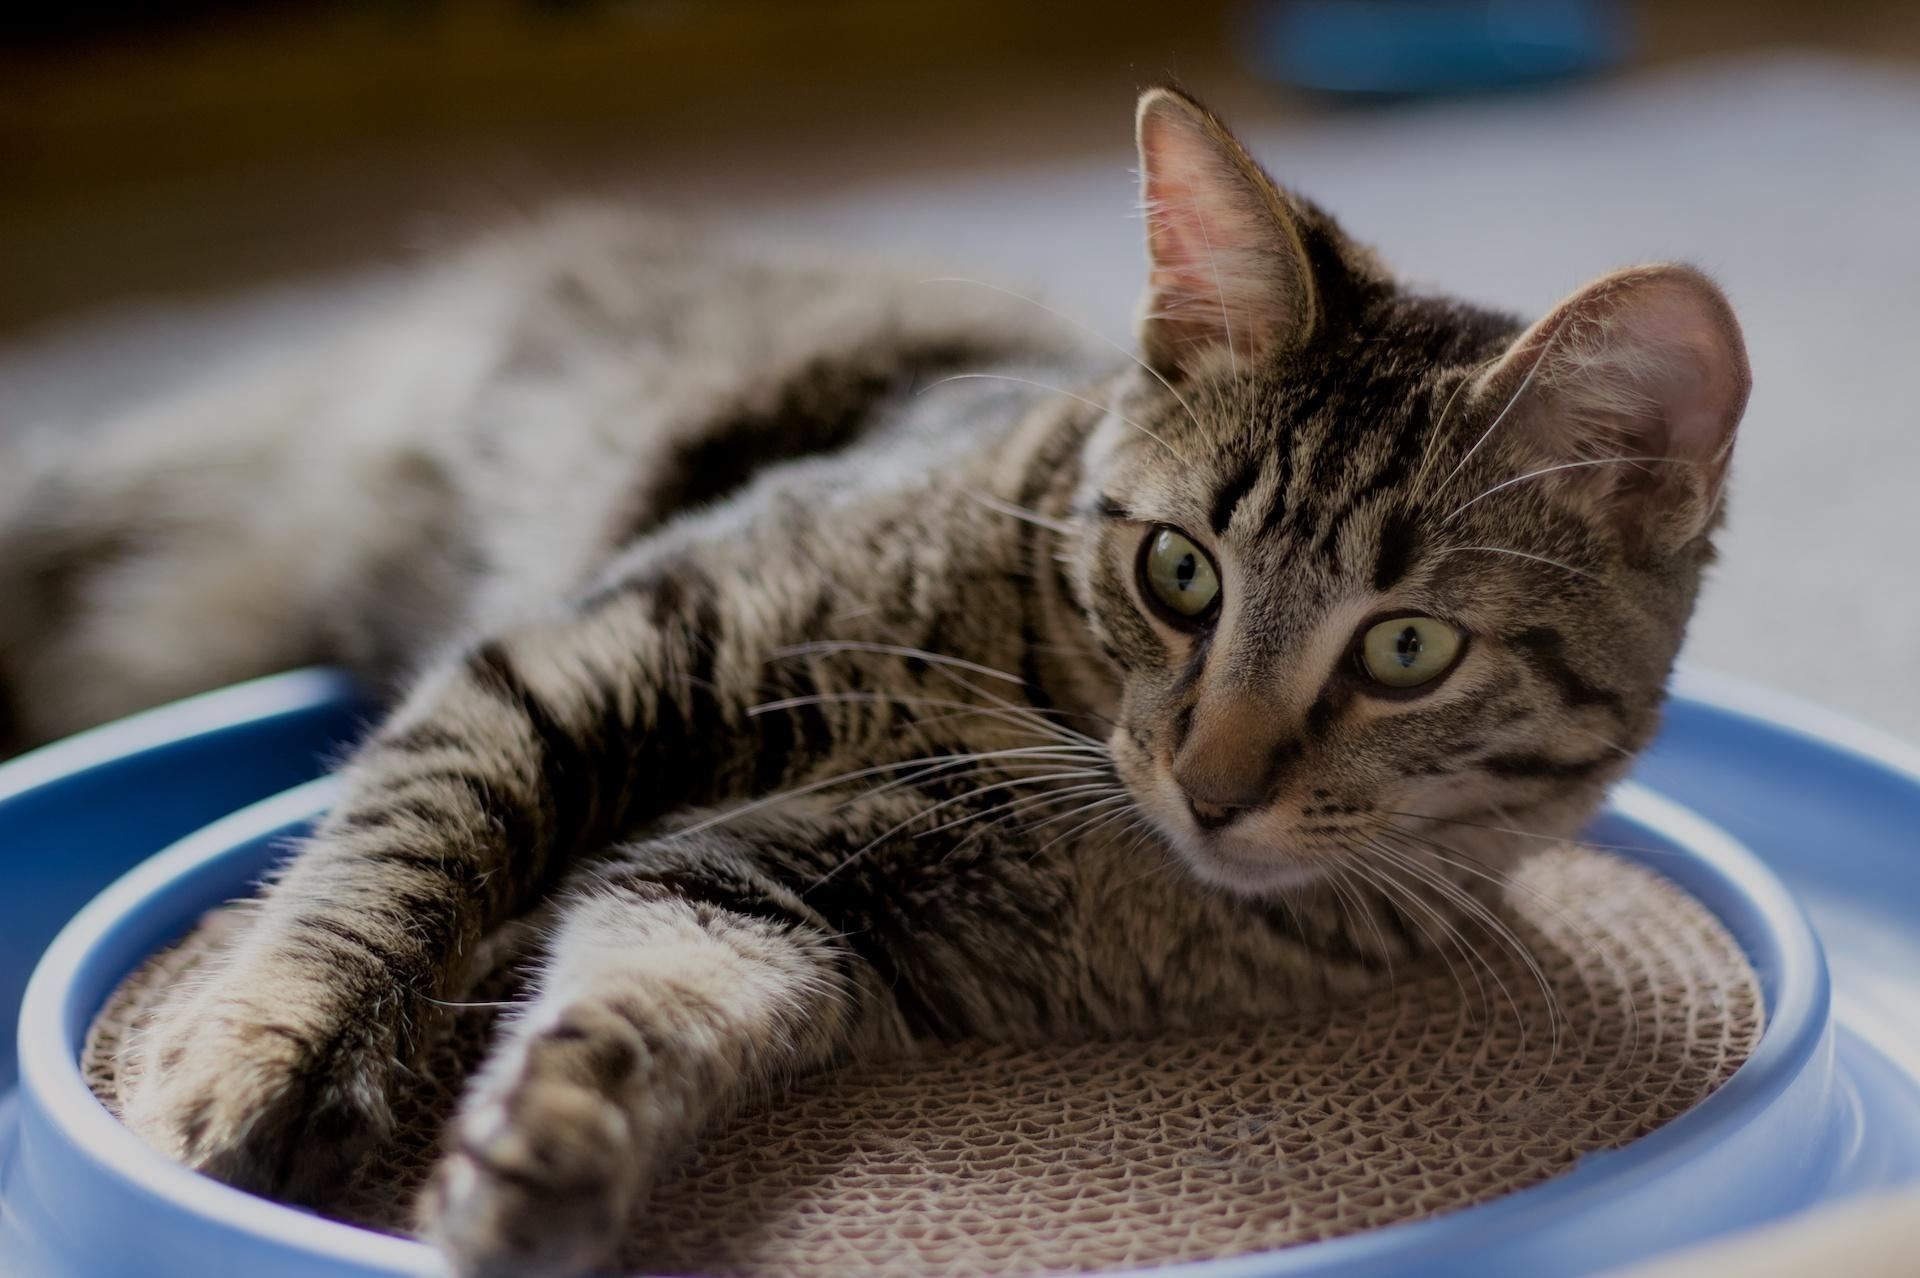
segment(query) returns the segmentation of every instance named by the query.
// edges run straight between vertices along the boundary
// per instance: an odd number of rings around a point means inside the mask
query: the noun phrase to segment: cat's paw
[[[449,1150],[437,1168],[422,1205],[423,1230],[463,1278],[563,1278],[589,1272],[613,1258],[623,1238],[640,1179],[628,1119],[614,1103],[583,1088],[555,1081],[515,1088],[502,1099],[482,1100],[457,1121]]]
[[[143,1040],[141,1078],[124,1104],[123,1122],[160,1152],[231,1185],[268,1196],[310,1204],[340,1184],[368,1151],[392,1132],[393,1120],[386,1096],[393,1071],[391,1054],[375,1047],[367,1025],[335,1010],[287,996],[275,1004],[235,995],[217,982],[163,1011]]]

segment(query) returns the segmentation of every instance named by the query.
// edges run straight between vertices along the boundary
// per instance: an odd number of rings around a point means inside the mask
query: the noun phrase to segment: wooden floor
[[[433,4],[304,6],[106,43],[0,47],[0,332],[38,325],[99,304],[284,278],[307,270],[388,261],[463,222],[507,214],[563,191],[626,189],[670,203],[676,190],[793,189],[797,194],[869,178],[1046,162],[1049,158],[1126,151],[1131,96],[1141,84],[1176,76],[1236,121],[1267,122],[1329,109],[1260,81],[1235,54],[1238,7],[1223,0],[1038,4],[1028,0],[731,0],[533,6],[496,0]],[[1920,6],[1904,0],[1812,4],[1783,0],[1744,5],[1678,0],[1640,6],[1637,66],[1656,66],[1754,47],[1810,47],[1920,63]]]

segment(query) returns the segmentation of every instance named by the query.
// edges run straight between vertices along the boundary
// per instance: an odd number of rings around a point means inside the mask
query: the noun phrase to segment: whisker
[[[1482,434],[1440,484],[1439,490],[1444,491],[1509,414],[1522,397],[1541,368],[1545,366],[1547,354],[1562,333],[1568,331],[1570,325],[1564,324],[1552,332],[1537,354],[1533,363],[1507,402]]]
[[[1693,465],[1697,464],[1687,459],[1645,456],[1641,457],[1612,457],[1581,460],[1540,468],[1494,485],[1457,507],[1441,520],[1443,524],[1450,521],[1478,502],[1497,493],[1527,480],[1566,470],[1602,465],[1636,463],[1667,463]]]
[[[1628,759],[1636,758],[1634,751],[1594,731],[1576,725],[1568,724],[1567,729],[1586,737]]]
[[[747,708],[747,714],[752,717],[787,709],[819,704],[895,704],[912,709],[945,709],[955,713],[915,719],[919,727],[954,720],[985,717],[1008,723],[1033,736],[1057,743],[1054,748],[1102,756],[1108,753],[1105,746],[1059,725],[1030,718],[1005,706],[981,706],[966,702],[888,692],[843,691],[804,694],[756,704]]]
[[[1400,837],[1429,857],[1506,889],[1521,891],[1552,912],[1555,918],[1568,929],[1585,949],[1596,956],[1615,978],[1617,991],[1625,996],[1630,1020],[1629,1052],[1639,1040],[1641,1021],[1630,978],[1608,948],[1594,939],[1599,933],[1590,915],[1578,914],[1566,903],[1557,900],[1516,876],[1486,865],[1464,849],[1438,842],[1391,822]],[[1597,1000],[1600,994],[1582,969],[1581,980]]]
[[[1548,842],[1606,851],[1642,854],[1663,854],[1667,849],[1642,846],[1600,843],[1581,839],[1577,837],[1528,830],[1511,826],[1501,826],[1433,814],[1391,809],[1379,809],[1382,813],[1419,820],[1462,826]]]
[[[1090,793],[1110,793],[1114,787],[1111,780],[1102,780],[1071,786],[1037,795],[1028,795],[1005,801],[976,813],[969,813],[932,827],[916,836],[922,838],[975,821],[982,821],[997,814],[1006,814],[1001,820],[990,823],[996,825],[1020,811],[1036,806],[1043,806]],[[1047,778],[1031,778],[1032,783],[1048,779],[1071,779],[1077,774],[1063,773]],[[1082,770],[1077,775],[1081,780],[1089,777],[1100,778],[1103,774],[1090,770]]]
[[[1423,484],[1439,445],[1444,436],[1444,427],[1461,392],[1497,360],[1496,356],[1469,370],[1456,385],[1443,407],[1442,411],[1431,431],[1413,482],[1409,487],[1410,502],[1417,500],[1423,495]]]
[[[1026,681],[1020,676],[975,662],[910,646],[868,641],[837,639],[822,639],[790,645],[774,650],[771,656],[775,658],[821,654],[856,652],[903,657],[961,669],[1023,687]]]
[[[882,831],[823,874],[801,892],[802,896],[823,884],[886,840],[917,822],[943,809],[978,798],[983,795],[1018,785],[1037,784],[1048,780],[1069,779],[1088,774],[1076,771],[1048,774],[1040,777],[1014,778],[978,787],[965,793],[942,800],[919,810]]]
[[[1221,315],[1233,377],[1238,378],[1237,355],[1226,296],[1215,252],[1212,246],[1204,215],[1197,202],[1191,207],[1209,258],[1210,269],[1213,275],[1216,289],[1216,297]]]
[[[1036,848],[1025,859],[1030,862],[1065,839],[1073,838],[1102,817],[1100,810],[1117,803],[1124,805],[1114,815],[1123,815],[1131,811],[1131,796],[1124,792],[1105,799],[1093,801],[1073,811],[1049,818],[1033,827],[1031,833],[1052,824],[1070,819],[1082,813],[1091,812],[1095,814]]]
[[[1390,901],[1402,901],[1413,910],[1421,910],[1443,930],[1438,933],[1428,928],[1418,915],[1410,913],[1404,915],[1421,933],[1446,966],[1456,986],[1464,996],[1466,987],[1449,951],[1449,945],[1461,947],[1464,959],[1467,948],[1453,927],[1435,910],[1424,902],[1384,866],[1377,863],[1371,864],[1356,859],[1348,863],[1354,874]],[[1491,1020],[1491,1004],[1484,984],[1469,961],[1468,972],[1472,977],[1481,1003],[1483,1016]],[[1348,843],[1347,848],[1358,856],[1362,850]]]
[[[1413,856],[1371,839],[1369,843],[1377,851],[1397,861],[1406,872],[1424,882],[1462,912],[1496,943],[1505,945],[1525,966],[1540,989],[1548,1011],[1550,1036],[1549,1061],[1557,1059],[1561,1050],[1561,1024],[1564,1019],[1558,996],[1537,959],[1511,928],[1481,902],[1431,867],[1421,865]],[[1524,1019],[1519,1004],[1490,964],[1487,971],[1506,995],[1525,1034]]]
[[[1005,287],[981,280],[957,276],[942,276],[919,281],[923,283],[963,283],[991,290],[1021,301],[1068,323],[1126,357],[1157,380],[1180,405],[1197,429],[1199,420],[1188,402],[1167,378],[1142,359],[1133,351],[1082,321],[1035,299]]]
[[[1007,759],[1047,758],[1063,747],[1035,746],[992,751],[953,753],[923,757],[860,768],[780,791],[732,808],[673,832],[678,837],[690,836],[759,810],[864,778],[918,768],[924,770],[910,777],[907,783],[941,771],[983,762]],[[1050,760],[1061,763],[1079,761],[1077,757]]]
[[[868,653],[922,660],[938,668],[943,675],[964,689],[989,700],[1002,709],[1021,715],[1041,718],[1088,719],[1110,728],[1099,716],[1089,713],[1039,708],[1009,701],[958,677],[954,670],[966,670],[1025,688],[1026,681],[1023,677],[975,662],[911,646],[867,641],[833,639],[796,644],[776,651],[775,657],[841,653]],[[1106,747],[1100,739],[1060,724],[1057,729],[1088,743]]]
[[[1443,548],[1435,553],[1442,554],[1477,552],[1503,554],[1551,566],[1590,580],[1599,580],[1596,575],[1562,562],[1543,556],[1508,548],[1488,546],[1463,546]]]
[[[1110,405],[1101,403],[1060,387],[1030,379],[1010,375],[987,373],[960,373],[946,376],[921,389],[923,393],[944,384],[965,380],[993,380],[1025,385],[1037,389],[1062,395],[1108,414],[1158,443],[1184,465],[1191,467],[1192,463],[1160,435],[1119,412]]]
[[[1061,535],[1077,535],[1080,530],[1072,523],[1050,517],[983,492],[971,491],[967,495],[977,503],[994,511]]]
[[[1377,948],[1387,967],[1390,989],[1397,993],[1397,979],[1391,957],[1391,950],[1386,943],[1377,918],[1365,906],[1363,893],[1353,887],[1347,876],[1349,869],[1338,866],[1330,866],[1326,881],[1338,900],[1343,915],[1346,919],[1349,933],[1357,939],[1359,932],[1358,919],[1365,918]],[[1349,902],[1349,890],[1353,892],[1351,908]]]
[[[1450,905],[1491,940],[1501,944],[1499,935],[1489,927],[1486,914],[1471,898],[1436,874],[1426,871],[1410,858],[1394,852],[1385,845],[1368,840],[1373,851],[1390,859],[1416,882],[1437,894],[1442,902]],[[1472,945],[1463,930],[1449,922],[1449,930],[1457,939],[1470,970],[1483,969],[1513,1013],[1520,1036],[1515,1060],[1524,1058],[1529,1030],[1524,1013],[1512,991],[1493,964]],[[1549,1059],[1557,1058],[1559,1050],[1559,1020],[1557,999],[1549,987],[1542,986],[1548,1008],[1549,1030]],[[1422,906],[1438,914],[1437,907],[1422,901]],[[1528,957],[1523,950],[1517,950],[1524,962]]]

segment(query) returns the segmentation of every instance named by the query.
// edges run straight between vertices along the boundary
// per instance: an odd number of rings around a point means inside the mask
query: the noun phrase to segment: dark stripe
[[[1173,754],[1177,755],[1183,747],[1190,733],[1196,710],[1195,703],[1188,703],[1177,714],[1172,725],[1170,748]]]
[[[1346,698],[1337,696],[1330,692],[1323,691],[1310,706],[1305,719],[1305,728],[1309,738],[1318,741],[1324,739],[1344,706]]]
[[[741,490],[760,472],[777,463],[841,449],[864,435],[876,407],[891,394],[907,392],[923,375],[979,363],[997,353],[986,345],[947,338],[890,349],[869,345],[853,356],[838,353],[812,358],[777,384],[774,390],[680,434],[684,441],[645,469],[642,481],[625,503],[626,514],[615,524],[614,542],[621,545],[645,533],[679,510],[715,503]]]
[[[309,939],[324,938],[332,961],[355,961],[363,967],[371,985],[377,988],[390,983],[416,989],[425,971],[424,956],[417,952],[411,958],[390,947],[371,940],[351,927],[324,916],[303,914],[294,921],[295,928],[309,934]]]
[[[383,734],[377,741],[381,747],[408,754],[423,753],[449,749],[465,750],[466,742],[456,734],[436,724],[424,721],[392,733]]]
[[[835,937],[848,946],[872,971],[897,1008],[909,1032],[916,1038],[950,1042],[964,1038],[968,1028],[965,1017],[952,1007],[938,1006],[931,996],[940,989],[937,980],[929,985],[927,994],[884,939],[901,926],[896,903],[875,900],[871,892],[863,889],[857,869],[820,877],[801,894],[806,903],[820,914]],[[837,868],[855,849],[837,850],[828,869]],[[910,946],[916,943],[910,935],[902,939]]]
[[[1577,780],[1589,777],[1618,760],[1619,756],[1609,752],[1590,759],[1569,761],[1561,761],[1536,753],[1517,753],[1491,756],[1474,765],[1481,770],[1506,779],[1530,779]]]
[[[1287,501],[1293,482],[1296,464],[1295,451],[1298,445],[1300,428],[1320,412],[1331,395],[1333,379],[1322,374],[1311,384],[1303,398],[1288,411],[1288,421],[1277,423],[1279,440],[1277,447],[1279,471],[1272,501],[1261,525],[1263,536],[1276,536],[1281,534],[1297,512]]]
[[[1082,622],[1091,626],[1092,617],[1089,611],[1079,598],[1076,591],[1076,584],[1058,555],[1049,555],[1048,561],[1052,571],[1056,590],[1062,600]]]
[[[1379,536],[1372,578],[1373,589],[1382,592],[1389,590],[1404,578],[1418,549],[1420,539],[1418,525],[1412,518],[1403,512],[1397,512],[1388,518]]]
[[[1573,707],[1603,706],[1617,710],[1623,706],[1623,696],[1615,690],[1590,682],[1573,669],[1564,656],[1565,639],[1560,632],[1550,627],[1541,626],[1524,630],[1510,637],[1508,642],[1536,674],[1553,685],[1567,704]]]
[[[1060,484],[1070,489],[1078,473],[1077,461],[1081,444],[1081,432],[1061,429],[1035,453],[1021,487],[1018,504],[1027,509],[1035,509],[1049,485]],[[1027,698],[1037,709],[1046,710],[1053,706],[1044,689],[1040,648],[1043,641],[1040,592],[1031,590],[1021,592],[1021,673]],[[1036,524],[1023,522],[1020,529],[1020,562],[1027,567],[1030,581],[1040,579],[1042,556],[1051,557],[1051,548],[1039,539],[1044,530]]]
[[[1214,631],[1209,630],[1202,633],[1193,644],[1187,658],[1169,691],[1171,697],[1184,697],[1197,686],[1207,666],[1214,637]]]
[[[1290,428],[1283,431],[1277,450],[1278,473],[1270,506],[1261,523],[1261,537],[1279,537],[1284,531],[1285,523],[1293,511],[1287,500],[1292,484],[1294,465],[1293,449],[1295,445],[1296,431]]]
[[[476,811],[495,828],[508,851],[539,855],[539,832],[537,817],[488,778],[457,766],[403,775],[392,781],[386,791],[369,799],[365,811],[349,811],[338,823],[343,830],[372,832],[392,825],[396,816],[412,816],[438,828],[470,818]],[[454,787],[465,800],[465,807],[455,807],[444,787]]]
[[[783,903],[765,888],[724,876],[717,871],[697,868],[678,869],[662,867],[641,869],[607,876],[608,885],[632,892],[655,887],[672,899],[692,904],[701,904],[746,918],[754,919],[783,931],[793,929],[821,932],[822,919],[803,910]]]
[[[1269,795],[1277,788],[1289,770],[1305,756],[1305,748],[1298,738],[1284,741],[1274,746],[1269,753],[1266,773],[1261,783],[1264,794]]]
[[[467,666],[479,686],[521,714],[534,733],[540,752],[539,764],[551,821],[547,846],[527,849],[548,859],[555,853],[571,852],[594,818],[598,798],[593,789],[594,769],[582,746],[522,680],[502,642],[496,639],[481,644],[470,657]]]
[[[1289,906],[1277,905],[1250,905],[1245,907],[1270,930],[1321,956],[1380,972],[1389,971],[1390,961],[1387,957],[1374,954],[1364,949],[1338,926],[1328,931],[1309,933],[1296,913]]]
[[[1210,516],[1211,526],[1217,534],[1226,534],[1234,512],[1257,481],[1261,470],[1258,457],[1246,461],[1235,475],[1221,488],[1215,499]]]
[[[1422,947],[1419,935],[1399,903],[1390,896],[1384,893],[1375,898],[1376,902],[1382,909],[1385,919],[1394,932],[1404,952],[1410,954],[1420,953]]]
[[[1337,551],[1338,538],[1345,525],[1367,502],[1380,493],[1404,483],[1415,460],[1423,449],[1429,410],[1426,399],[1417,399],[1403,416],[1391,453],[1378,470],[1332,514],[1318,542],[1317,552],[1320,557],[1331,559]]]

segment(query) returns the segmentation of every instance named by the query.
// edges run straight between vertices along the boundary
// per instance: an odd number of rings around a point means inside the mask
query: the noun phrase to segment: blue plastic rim
[[[183,1170],[146,1149],[93,1099],[76,1065],[86,1025],[119,979],[209,907],[246,892],[283,844],[327,804],[332,782],[315,781],[232,812],[236,799],[272,793],[272,780],[246,796],[233,768],[242,760],[276,779],[302,780],[365,716],[346,686],[309,673],[216,695],[137,737],[116,755],[105,736],[48,764],[45,751],[21,785],[19,763],[0,770],[0,857],[51,848],[84,862],[92,849],[78,840],[23,842],[63,830],[57,811],[120,811],[124,824],[92,860],[100,879],[177,835],[158,814],[142,828],[141,782],[211,790],[202,803],[232,813],[127,872],[69,923],[37,967],[19,1017],[21,1086],[13,1102],[0,1102],[0,1271],[63,1278],[105,1274],[391,1275],[436,1272],[436,1259],[421,1245],[348,1227],[248,1196]],[[1920,765],[1907,774],[1796,728],[1775,728],[1713,703],[1682,701],[1638,785],[1624,786],[1593,836],[1598,842],[1654,849],[1639,859],[1679,882],[1724,920],[1762,976],[1769,1023],[1756,1053],[1727,1084],[1695,1109],[1628,1147],[1584,1159],[1571,1173],[1499,1200],[1436,1218],[1279,1252],[1185,1266],[1166,1272],[1221,1278],[1292,1274],[1573,1274],[1594,1272],[1862,1189],[1920,1176],[1920,1084],[1896,1043],[1879,1052],[1834,1016],[1823,952],[1799,907],[1769,867],[1701,815],[1705,798],[1749,812],[1710,775],[1713,756],[1771,755],[1755,742],[1771,732],[1808,790],[1821,777],[1853,803],[1877,802],[1876,831],[1910,840],[1920,824]]]

